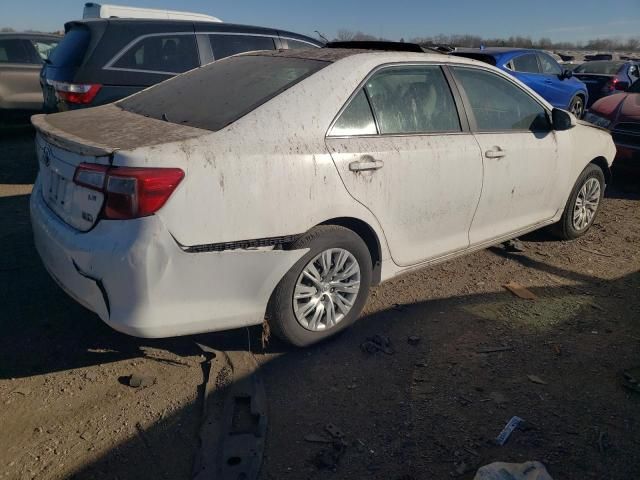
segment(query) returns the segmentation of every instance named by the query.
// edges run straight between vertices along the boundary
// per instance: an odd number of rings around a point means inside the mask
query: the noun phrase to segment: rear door
[[[374,72],[346,105],[330,130],[326,143],[348,192],[375,215],[383,228],[394,262],[402,266],[412,265],[466,248],[469,244],[468,232],[482,187],[482,161],[477,142],[467,128],[466,117],[460,115],[450,86],[441,67],[437,65],[418,64],[385,67]]]
[[[530,52],[515,57],[509,62],[508,66],[512,70],[513,75],[542,96],[547,98],[548,85],[545,81],[545,77],[542,75],[540,65],[537,57],[534,52]]]
[[[452,69],[466,105],[471,127],[480,146],[484,159],[484,176],[482,195],[470,231],[470,244],[479,244],[510,234],[550,219],[554,216],[561,201],[558,197],[557,181],[559,168],[559,150],[555,134],[552,130],[546,109],[536,100],[513,82],[496,73],[479,68],[455,65]]]
[[[23,110],[40,110],[42,106],[42,95],[39,85],[39,73],[42,66],[42,61],[29,40],[20,38],[6,39],[0,38],[0,108]]]

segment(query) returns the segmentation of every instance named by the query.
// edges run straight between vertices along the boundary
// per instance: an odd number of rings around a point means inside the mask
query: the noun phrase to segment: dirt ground
[[[154,341],[131,338],[113,331],[65,295],[46,274],[33,247],[28,214],[28,196],[36,171],[31,130],[6,131],[0,139],[0,463],[0,479],[188,479],[197,447],[204,360],[194,341],[222,350],[254,350],[267,391],[269,425],[261,479],[374,479],[397,480],[472,478],[477,467],[494,461],[540,460],[555,479],[640,479],[640,395],[622,388],[622,370],[640,365],[640,177],[621,176],[624,181],[610,188],[599,218],[587,237],[563,244],[540,232],[524,238],[525,253],[509,254],[497,247],[390,281],[372,290],[364,315],[354,327],[337,338],[305,350],[292,349],[274,340],[263,351],[255,329]],[[304,441],[308,434],[323,434],[328,422],[344,431],[347,447],[334,469],[317,459],[320,452],[331,446]],[[394,354],[364,353],[359,345],[375,333],[389,337]],[[527,422],[500,448],[493,440],[515,414]],[[517,281],[539,296],[537,300],[522,300],[503,289],[503,283]],[[134,373],[155,377],[155,385],[134,389],[123,378]],[[416,345],[408,343],[408,336],[420,337]],[[491,353],[480,353],[500,347],[510,349]]]

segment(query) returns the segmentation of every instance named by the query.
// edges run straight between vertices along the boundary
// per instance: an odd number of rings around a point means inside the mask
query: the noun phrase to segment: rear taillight
[[[102,216],[108,219],[131,219],[151,215],[162,207],[184,177],[184,172],[177,168],[146,168],[124,167],[110,167],[83,163],[77,167],[74,177],[74,183],[95,190],[103,192],[105,196],[105,203]]]
[[[626,82],[621,82],[617,77],[614,77],[605,84],[604,90],[609,93],[619,90],[624,91],[628,85],[624,83]]]
[[[102,87],[100,84],[74,84],[65,82],[53,81],[47,81],[55,89],[56,95],[59,99],[72,104],[88,104],[92,102]]]

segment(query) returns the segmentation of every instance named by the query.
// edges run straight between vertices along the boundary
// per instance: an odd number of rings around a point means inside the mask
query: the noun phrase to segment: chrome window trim
[[[102,70],[108,70],[123,71],[143,73],[150,73],[170,75],[177,75],[181,72],[172,72],[138,69],[134,69],[122,67],[114,67],[113,65],[136,44],[147,38],[163,36],[171,36],[192,35],[197,46],[197,39],[194,32],[163,32],[157,33],[147,34],[137,37],[131,41],[124,47],[120,51],[116,53],[112,59],[103,66]],[[198,59],[199,61],[199,54]]]

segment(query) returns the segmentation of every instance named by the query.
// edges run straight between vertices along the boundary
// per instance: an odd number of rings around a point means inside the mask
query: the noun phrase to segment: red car
[[[593,104],[590,109],[585,115],[584,120],[596,125],[610,130],[617,149],[617,154],[614,166],[628,166],[640,170],[640,81],[633,84],[627,91],[602,98]]]

